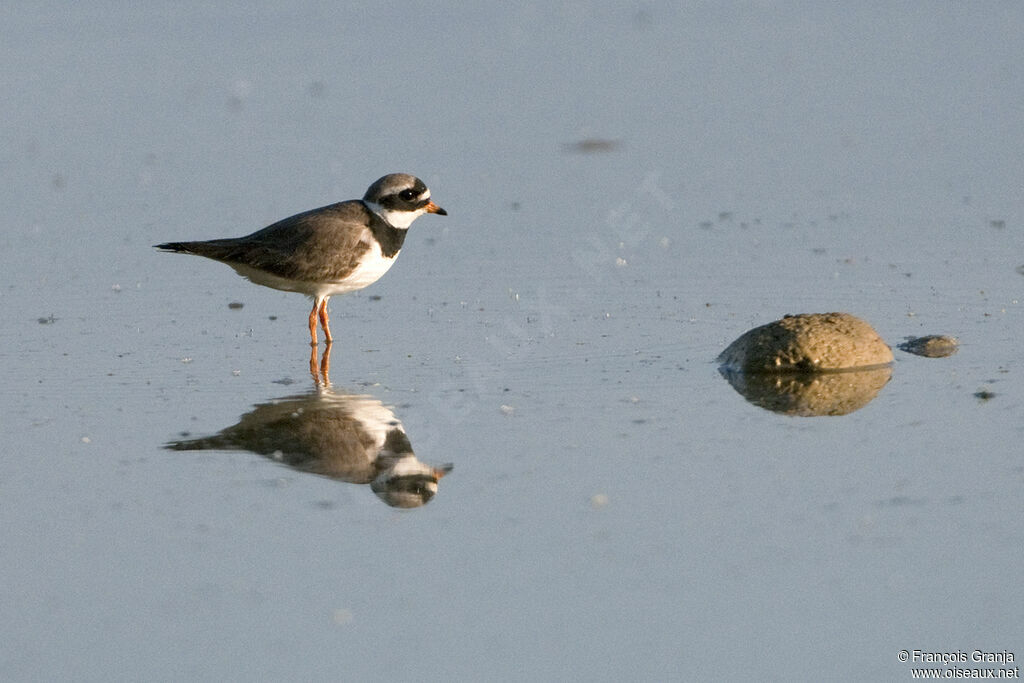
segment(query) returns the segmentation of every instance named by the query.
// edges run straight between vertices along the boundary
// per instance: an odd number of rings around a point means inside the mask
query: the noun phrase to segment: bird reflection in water
[[[240,418],[239,422],[211,436],[168,443],[165,447],[172,450],[247,450],[285,464],[297,470],[355,484],[369,484],[376,495],[390,506],[404,508],[420,507],[430,501],[437,492],[439,480],[453,468],[450,464],[434,467],[421,462],[416,458],[403,427],[390,408],[372,396],[347,394],[332,389],[328,377],[331,346],[327,346],[318,365],[316,347],[311,348],[310,370],[316,388],[308,394],[281,398],[258,405]]]

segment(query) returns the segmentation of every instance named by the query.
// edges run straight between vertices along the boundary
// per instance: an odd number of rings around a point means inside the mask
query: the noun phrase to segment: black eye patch
[[[412,189],[407,189],[400,192],[399,195],[400,198],[405,201],[411,201],[415,199],[418,195],[420,194]]]

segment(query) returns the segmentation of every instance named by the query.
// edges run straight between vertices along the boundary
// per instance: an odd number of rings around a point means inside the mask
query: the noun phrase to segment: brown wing
[[[242,264],[285,278],[303,281],[337,281],[342,279],[357,266],[359,256],[369,248],[370,233],[368,226],[374,217],[361,201],[347,201],[304,212],[284,219],[244,237],[203,241],[168,243],[156,246],[161,249],[195,254],[230,264]]]

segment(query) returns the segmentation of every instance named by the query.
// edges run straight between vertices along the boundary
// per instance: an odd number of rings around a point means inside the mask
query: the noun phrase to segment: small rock
[[[897,347],[908,353],[925,357],[934,358],[947,357],[956,353],[958,349],[958,340],[954,337],[942,335],[930,335],[921,337],[908,337],[906,341]]]

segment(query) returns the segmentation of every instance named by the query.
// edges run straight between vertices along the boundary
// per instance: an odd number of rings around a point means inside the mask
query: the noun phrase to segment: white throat
[[[413,211],[396,211],[387,209],[376,203],[364,200],[364,204],[374,213],[394,228],[401,229],[408,229],[415,220],[426,212],[423,208]]]

